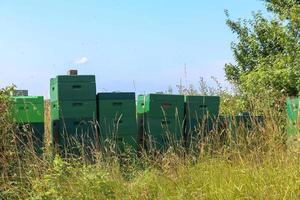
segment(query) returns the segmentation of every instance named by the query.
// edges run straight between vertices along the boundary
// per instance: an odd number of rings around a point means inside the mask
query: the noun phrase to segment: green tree
[[[249,20],[232,20],[226,10],[227,20],[227,24],[233,33],[237,35],[237,41],[232,43],[232,49],[235,60],[235,63],[229,63],[225,65],[225,71],[227,79],[235,85],[239,89],[242,94],[255,96],[267,93],[273,95],[285,95],[296,96],[300,91],[300,0],[264,0],[267,10],[271,13],[271,17],[264,17],[260,11],[253,14],[253,18]]]

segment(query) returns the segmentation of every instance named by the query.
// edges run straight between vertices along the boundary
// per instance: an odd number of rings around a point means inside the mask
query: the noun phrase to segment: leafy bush
[[[11,92],[13,88],[11,87],[6,87],[8,88],[1,89],[0,92],[0,114],[1,112],[0,119],[0,171],[2,179],[1,178],[0,183],[4,188],[6,187],[5,182],[8,179],[16,173],[15,169],[16,165],[15,161],[17,156],[15,149],[15,139],[13,129],[14,126],[12,120],[11,121],[10,110],[11,102],[9,97]],[[1,197],[1,192],[2,188],[0,188],[0,195]]]
[[[228,17],[227,22],[229,27],[237,36],[237,42],[232,44],[232,49],[236,63],[232,63],[226,64],[225,69],[227,79],[234,83],[243,94],[249,96],[260,97],[262,93],[266,97],[274,98],[288,95],[291,96],[297,96],[300,90],[300,44],[300,14],[300,2],[297,0],[264,0],[267,8],[272,14],[271,19],[264,17],[259,11],[253,15],[253,19],[249,20],[239,20],[235,21],[230,19],[227,11],[226,13]]]

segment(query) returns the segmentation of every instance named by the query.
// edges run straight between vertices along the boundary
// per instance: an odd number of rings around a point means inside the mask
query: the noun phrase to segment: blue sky
[[[260,10],[264,11],[264,4],[258,0],[214,0],[210,1],[192,0],[88,0],[0,0],[0,70],[0,87],[14,83],[20,89],[28,89],[31,95],[43,95],[48,97],[49,79],[60,74],[66,74],[68,69],[75,68],[79,70],[79,74],[95,74],[97,79],[97,91],[134,91],[141,93],[160,91],[166,91],[170,85],[176,91],[176,84],[185,79],[184,67],[186,64],[187,74],[187,82],[197,86],[200,77],[210,80],[210,76],[214,76],[225,85],[223,68],[225,63],[233,61],[230,44],[235,38],[225,23],[224,9],[228,9],[233,18],[249,18],[252,11]]]

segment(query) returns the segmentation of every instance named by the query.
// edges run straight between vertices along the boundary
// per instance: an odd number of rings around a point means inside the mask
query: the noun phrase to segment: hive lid
[[[192,95],[194,96],[190,95],[189,96],[185,96],[185,102],[192,102],[201,103],[199,102],[203,103],[207,103],[211,101],[220,101],[220,96],[208,96]]]
[[[103,93],[98,93],[97,96],[99,100],[135,100],[135,93],[133,92],[105,92]]]
[[[43,104],[44,102],[44,97],[42,96],[15,96],[17,97],[12,97],[13,101],[18,104],[27,103],[39,104]]]
[[[75,75],[77,76],[73,75],[59,75],[54,78],[51,78],[51,84],[53,84],[57,82],[59,83],[74,82],[89,82],[93,83],[97,82],[95,80],[95,75]]]
[[[184,96],[182,95],[165,94],[152,93],[147,95],[149,97],[150,101],[162,101],[160,100],[165,101],[180,101],[184,102]]]

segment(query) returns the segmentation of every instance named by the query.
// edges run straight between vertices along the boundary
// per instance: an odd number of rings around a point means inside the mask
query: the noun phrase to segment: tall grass
[[[65,159],[57,155],[53,157],[34,155],[29,147],[24,149],[20,157],[16,151],[15,145],[11,142],[14,137],[14,126],[4,115],[0,124],[1,138],[1,166],[0,199],[146,199],[300,199],[300,160],[298,148],[288,148],[283,124],[285,123],[284,118],[273,108],[267,107],[260,112],[265,116],[264,126],[257,124],[250,130],[240,125],[234,132],[229,126],[221,129],[217,127],[205,137],[193,144],[193,148],[188,151],[181,147],[176,148],[172,147],[161,153],[152,154],[148,152],[142,152],[138,155],[134,152],[127,150],[121,154],[109,148],[105,152],[95,149],[93,162],[88,162],[81,156]],[[5,93],[1,93],[1,111],[9,115],[9,102],[5,107],[7,101]],[[231,102],[235,102],[228,93],[226,98]]]

